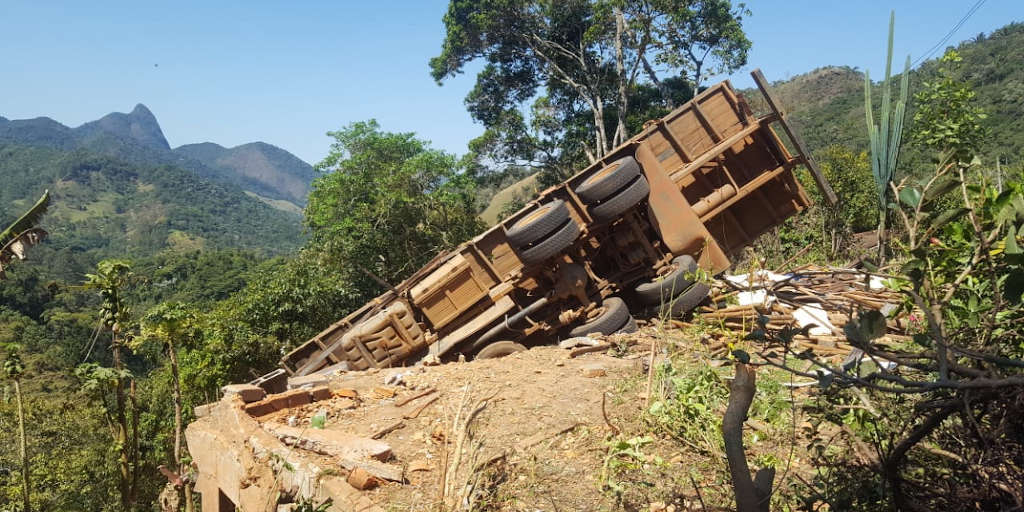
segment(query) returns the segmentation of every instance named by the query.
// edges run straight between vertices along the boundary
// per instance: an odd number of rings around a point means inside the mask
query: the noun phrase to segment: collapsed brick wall
[[[222,401],[199,407],[196,414],[203,416],[187,427],[185,435],[190,453],[198,470],[195,489],[202,494],[203,512],[227,512],[233,510],[252,512],[277,512],[279,505],[279,496],[288,496],[297,501],[304,499],[319,503],[331,499],[331,511],[383,511],[349,484],[344,477],[320,467],[314,460],[284,443],[261,426],[255,417],[330,397],[330,391],[324,387],[311,390],[293,390],[246,403],[245,398],[254,398],[253,394],[228,392]]]

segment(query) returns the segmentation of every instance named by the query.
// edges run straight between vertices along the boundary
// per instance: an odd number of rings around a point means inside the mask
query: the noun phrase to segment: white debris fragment
[[[793,311],[793,317],[798,326],[802,328],[813,325],[808,332],[811,336],[825,336],[833,334],[835,327],[829,320],[827,312],[822,307],[820,303],[809,303]]]
[[[405,377],[409,372],[398,372],[400,373],[395,373],[388,376],[384,379],[384,385],[402,385]]]
[[[869,283],[869,289],[874,290],[878,290],[886,288],[884,281],[885,281],[882,277],[871,275]]]
[[[778,274],[767,270],[760,270],[752,273],[724,276],[724,278],[739,287],[744,288],[759,287],[780,282],[791,278],[791,275]]]
[[[569,349],[581,346],[595,346],[601,343],[599,340],[585,336],[581,336],[579,337],[573,337],[559,342],[559,347],[563,349]]]
[[[758,289],[760,290],[738,292],[736,296],[739,305],[743,306],[752,305],[758,305],[769,306],[776,301],[776,297],[773,295],[769,295],[765,289]]]

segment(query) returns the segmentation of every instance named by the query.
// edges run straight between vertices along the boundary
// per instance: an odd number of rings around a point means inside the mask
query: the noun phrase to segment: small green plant
[[[608,452],[604,460],[601,481],[603,487],[616,495],[620,495],[624,492],[624,488],[616,479],[618,474],[624,471],[643,469],[647,463],[651,462],[657,465],[663,465],[664,461],[659,457],[650,458],[644,454],[642,448],[654,442],[652,436],[638,436],[627,439],[615,438],[607,442]]]
[[[956,80],[955,75],[963,60],[957,50],[949,49],[940,60],[939,74],[938,79],[921,84],[921,90],[913,96],[919,107],[913,118],[914,126],[912,137],[914,141],[938,152],[949,151],[954,159],[963,162],[970,161],[989,133],[982,123],[987,117],[983,110],[976,106],[976,93],[965,83]]]
[[[319,503],[310,498],[301,498],[298,503],[294,504],[290,510],[290,512],[326,512],[331,509],[332,500],[328,499]]]
[[[656,380],[659,384],[651,391],[658,399],[652,401],[647,411],[648,421],[665,433],[699,451],[711,454],[720,453],[722,440],[718,433],[721,421],[719,410],[723,410],[728,396],[728,389],[713,368],[703,364],[687,365],[685,370],[677,369],[670,360],[665,360],[657,370],[658,376]]]

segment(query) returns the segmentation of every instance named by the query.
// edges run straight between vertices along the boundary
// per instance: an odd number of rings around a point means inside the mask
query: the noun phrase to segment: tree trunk
[[[130,501],[133,511],[136,500],[138,488],[139,468],[139,410],[136,399],[136,380],[130,379],[130,392],[129,396],[132,412],[131,462],[132,468],[130,491]]]
[[[730,393],[727,409],[723,418],[722,427],[725,449],[736,498],[737,512],[765,512],[769,510],[772,482],[774,471],[762,470],[758,472],[756,484],[751,477],[743,444],[742,433],[743,425],[754,396],[756,377],[754,367],[741,363],[737,363],[735,377],[730,386]]]
[[[895,501],[900,510],[908,510],[913,508],[902,491],[901,480],[899,473],[900,467],[910,449],[936,429],[945,419],[961,408],[961,404],[957,403],[945,406],[928,417],[906,437],[897,444],[882,463],[883,474],[889,483]]]
[[[645,72],[650,80],[658,89],[665,107],[671,109],[675,106],[668,89],[658,77],[655,71],[647,59],[646,55],[642,55],[640,58]]]
[[[601,143],[597,153],[597,157],[600,158],[609,152],[609,141],[607,136],[607,132],[604,121],[603,98],[599,95],[595,95],[594,100],[596,107],[595,117],[596,127],[599,135],[599,139]]]
[[[126,415],[126,404],[124,384],[120,374],[122,367],[120,348],[116,333],[112,333],[112,352],[114,369],[118,372],[115,383],[116,417],[118,428],[116,441],[119,451],[119,488],[122,512],[131,512],[132,508],[131,489],[131,469],[129,459],[128,425]]]
[[[187,481],[184,485],[185,512],[194,512],[195,509],[194,504],[194,498],[192,490],[193,483]]]
[[[595,144],[595,151],[591,154],[587,153],[591,163],[595,162],[604,155],[601,130],[602,122],[602,117],[598,107],[592,104],[591,107],[595,124],[594,128]]]
[[[623,46],[623,37],[625,33],[625,21],[621,9],[615,7],[616,33],[615,45],[616,55],[616,68],[618,75],[618,91],[619,95],[617,113],[617,124],[614,138],[611,146],[616,147],[625,141],[628,136],[625,120],[628,110],[628,100],[627,79],[624,61]]]
[[[27,453],[27,441],[24,423],[24,411],[19,378],[13,379],[17,409],[20,447],[19,445],[19,455],[21,459],[23,486],[24,512],[31,512],[30,495],[30,474],[29,461]]]
[[[185,468],[181,460],[182,415],[181,387],[179,369],[176,352],[173,342],[169,342],[168,347],[168,354],[172,372],[173,383],[173,394],[175,421],[175,432],[174,459],[177,469],[178,475],[184,477],[186,473]],[[191,484],[186,481],[184,485],[184,499],[186,512],[191,512],[195,509],[192,501]]]

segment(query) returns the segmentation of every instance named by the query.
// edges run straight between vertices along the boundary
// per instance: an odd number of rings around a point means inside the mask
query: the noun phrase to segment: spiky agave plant
[[[887,60],[884,79],[882,83],[882,99],[880,107],[880,124],[875,124],[871,96],[872,84],[870,78],[869,71],[865,69],[865,111],[869,138],[872,170],[878,193],[878,200],[880,216],[878,230],[878,255],[880,262],[884,257],[885,237],[887,216],[888,198],[898,160],[906,110],[909,88],[909,75],[911,60],[909,54],[906,59],[905,68],[900,80],[900,93],[893,109],[890,83],[893,51],[895,11],[891,11],[889,27]]]

